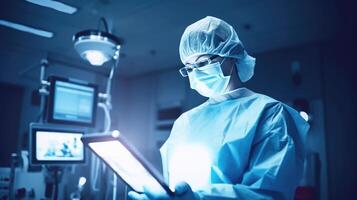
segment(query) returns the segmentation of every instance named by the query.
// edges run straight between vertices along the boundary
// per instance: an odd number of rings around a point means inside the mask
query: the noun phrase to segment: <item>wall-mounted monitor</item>
[[[85,133],[84,129],[72,128],[65,127],[61,126],[57,126],[45,124],[30,124],[30,160],[32,165],[41,164],[55,165],[70,164],[76,164],[85,162],[85,150],[81,138]]]
[[[47,121],[51,123],[58,123],[75,125],[88,126],[94,126],[95,124],[96,111],[97,101],[97,87],[96,85],[77,80],[53,76],[50,79],[50,94],[48,99],[47,110]]]

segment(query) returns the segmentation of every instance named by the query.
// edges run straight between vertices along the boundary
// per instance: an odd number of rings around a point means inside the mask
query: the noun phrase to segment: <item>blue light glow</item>
[[[302,111],[299,112],[299,113],[302,118],[306,121],[308,122],[309,120],[309,116],[306,112]]]
[[[101,66],[102,65],[107,61],[108,61],[108,59],[102,52],[95,50],[89,50],[84,53],[84,57],[89,61],[91,65],[97,66]]]

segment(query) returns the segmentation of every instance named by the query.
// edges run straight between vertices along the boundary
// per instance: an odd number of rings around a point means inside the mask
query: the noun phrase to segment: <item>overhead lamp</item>
[[[100,66],[112,59],[116,60],[119,58],[119,54],[121,41],[120,39],[109,32],[108,29],[107,23],[104,18],[101,18],[101,23],[102,21],[105,27],[105,31],[95,30],[92,29],[88,30],[81,31],[77,33],[73,36],[74,47],[82,59],[86,60],[92,65],[96,66]]]

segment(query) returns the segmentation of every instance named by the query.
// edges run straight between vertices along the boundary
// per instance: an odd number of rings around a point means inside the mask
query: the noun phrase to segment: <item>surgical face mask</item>
[[[223,94],[225,91],[228,85],[230,79],[230,75],[228,76],[224,76],[224,75],[221,68],[221,64],[219,62],[215,62],[199,68],[196,68],[191,72],[189,74],[190,87],[195,90],[200,94],[203,96],[207,97],[211,97]]]

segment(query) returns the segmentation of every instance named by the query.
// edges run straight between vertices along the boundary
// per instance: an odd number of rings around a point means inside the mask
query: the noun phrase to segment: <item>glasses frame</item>
[[[189,73],[190,73],[195,69],[199,69],[199,68],[207,65],[212,63],[212,61],[216,58],[220,56],[218,55],[213,55],[211,56],[207,59],[207,60],[193,64],[187,64],[183,67],[179,69],[179,71],[181,75],[181,76],[186,77],[187,77]]]

